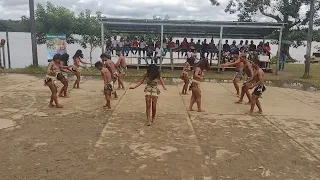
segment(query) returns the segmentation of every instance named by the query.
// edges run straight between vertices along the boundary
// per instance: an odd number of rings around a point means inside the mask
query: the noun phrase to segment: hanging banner
[[[47,58],[49,62],[52,60],[54,55],[57,54],[62,54],[67,53],[67,49],[66,48],[67,44],[66,40],[66,36],[65,34],[59,35],[52,35],[48,34],[46,35],[47,53]]]

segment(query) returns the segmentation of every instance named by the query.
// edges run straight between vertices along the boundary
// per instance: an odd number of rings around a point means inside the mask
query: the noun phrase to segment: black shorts
[[[252,94],[258,96],[258,97],[262,95],[262,94],[266,89],[267,88],[263,85],[260,85],[256,86],[256,87],[253,92]]]

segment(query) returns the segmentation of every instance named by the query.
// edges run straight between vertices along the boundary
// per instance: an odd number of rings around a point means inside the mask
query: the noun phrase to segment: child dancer
[[[180,78],[184,81],[184,85],[182,91],[182,93],[180,93],[186,95],[187,93],[188,86],[189,82],[189,78],[188,74],[190,70],[190,65],[188,61],[186,61],[185,64],[185,66],[184,66],[182,74],[181,73]]]
[[[148,121],[147,125],[149,126],[154,122],[156,114],[156,108],[158,97],[159,93],[160,95],[160,91],[158,88],[158,84],[159,80],[161,84],[162,85],[164,90],[166,90],[166,88],[163,80],[161,76],[160,77],[160,72],[157,66],[153,64],[151,64],[150,66],[149,64],[147,71],[144,75],[142,79],[139,81],[137,85],[129,87],[131,88],[129,89],[134,89],[138,87],[146,80],[147,84],[144,91],[146,95],[145,94],[146,106],[147,121]],[[152,121],[150,121],[150,109],[152,105]]]
[[[110,102],[111,98],[111,94],[113,90],[112,81],[111,73],[109,69],[108,71],[108,68],[103,67],[103,63],[100,61],[99,61],[95,63],[95,67],[100,71],[104,81],[104,93],[106,100],[106,104],[102,107],[109,109],[111,109],[111,104]]]
[[[240,58],[240,61],[244,63],[244,71],[247,76],[247,81],[251,79],[253,76],[254,71],[253,70],[251,63],[246,59],[246,55],[244,54],[242,54]],[[235,103],[242,104],[245,93],[246,94],[248,99],[248,103],[245,103],[249,105],[251,104],[251,96],[249,92],[249,89],[250,85],[246,82],[245,82],[242,87],[241,91],[241,95],[239,101],[238,101]]]
[[[80,81],[80,77],[81,75],[79,69],[79,67],[86,68],[86,67],[80,65],[80,63],[85,64],[89,64],[91,63],[87,63],[83,61],[82,62],[83,56],[83,54],[81,50],[77,50],[74,56],[73,55],[73,59],[74,65],[72,66],[72,70],[77,79],[76,80],[74,84],[73,88],[79,88]]]
[[[239,55],[236,55],[234,59],[234,62],[230,63],[231,62],[224,63],[226,64],[221,64],[221,67],[235,66],[235,73],[233,83],[236,90],[236,93],[239,98],[240,94],[240,91],[239,84],[238,84],[242,78],[243,74],[244,67],[244,63],[241,61],[240,60]]]
[[[57,80],[61,81],[64,85],[61,89],[61,90],[59,94],[65,93],[63,94],[66,96],[67,89],[67,85],[65,85],[63,81],[66,80],[61,71],[68,72],[68,71],[61,68],[60,67],[61,55],[59,54],[55,54],[57,55],[54,55],[53,59],[49,64],[45,80],[44,81],[44,85],[49,87],[49,88],[51,92],[51,96],[49,106],[52,107],[56,106],[56,108],[62,108],[62,104],[61,106],[58,102],[57,93]],[[55,105],[53,103],[54,101]]]
[[[204,112],[204,111],[201,106],[201,95],[200,84],[203,79],[204,71],[208,71],[210,70],[210,66],[207,59],[201,59],[196,65],[195,63],[194,69],[192,82],[190,86],[190,88],[192,92],[192,94],[190,102],[189,111],[193,111],[192,106],[193,108],[194,103],[197,103],[198,108],[198,112]]]
[[[127,68],[125,58],[121,52],[119,51],[117,52],[118,58],[118,62],[115,64],[117,65],[119,69],[118,84],[118,89],[125,89],[123,82],[123,80],[126,74]]]
[[[253,115],[252,114],[255,106],[256,104],[259,110],[258,113],[262,114],[263,113],[260,101],[259,100],[262,94],[266,89],[264,85],[264,74],[263,70],[259,67],[259,62],[258,60],[254,60],[252,64],[252,67],[255,69],[253,77],[248,81],[247,80],[246,84],[250,84],[251,82],[251,86],[248,88],[251,89],[255,88],[252,94],[251,101],[251,107],[249,112],[248,113],[249,115]]]
[[[112,75],[113,87],[115,87],[115,84],[118,78],[118,73],[119,69],[117,65],[116,67],[116,64],[111,60],[111,56],[106,54],[101,54],[101,56],[100,57],[104,65],[104,67],[108,68],[108,69],[111,73]],[[114,89],[115,90],[111,93],[113,94],[115,99],[117,99],[118,98],[116,90]]]

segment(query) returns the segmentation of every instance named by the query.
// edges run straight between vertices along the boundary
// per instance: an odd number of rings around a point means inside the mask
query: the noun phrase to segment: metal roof
[[[142,19],[134,19],[112,18],[103,18],[102,21],[105,25],[106,30],[112,33],[123,33],[136,35],[147,34],[161,34],[161,25],[163,25],[164,31],[164,35],[168,36],[179,37],[211,37],[220,38],[220,28],[223,27],[223,38],[247,38],[260,39],[266,36],[271,34],[273,31],[278,30],[284,26],[284,23],[273,23],[251,22],[220,21],[203,21],[181,20],[164,20]]]

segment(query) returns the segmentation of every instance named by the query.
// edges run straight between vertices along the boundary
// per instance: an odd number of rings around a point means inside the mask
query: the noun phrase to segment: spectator
[[[145,57],[146,50],[146,46],[147,44],[144,40],[144,38],[141,38],[139,45],[139,55],[141,58],[141,52],[143,52],[143,57]]]

